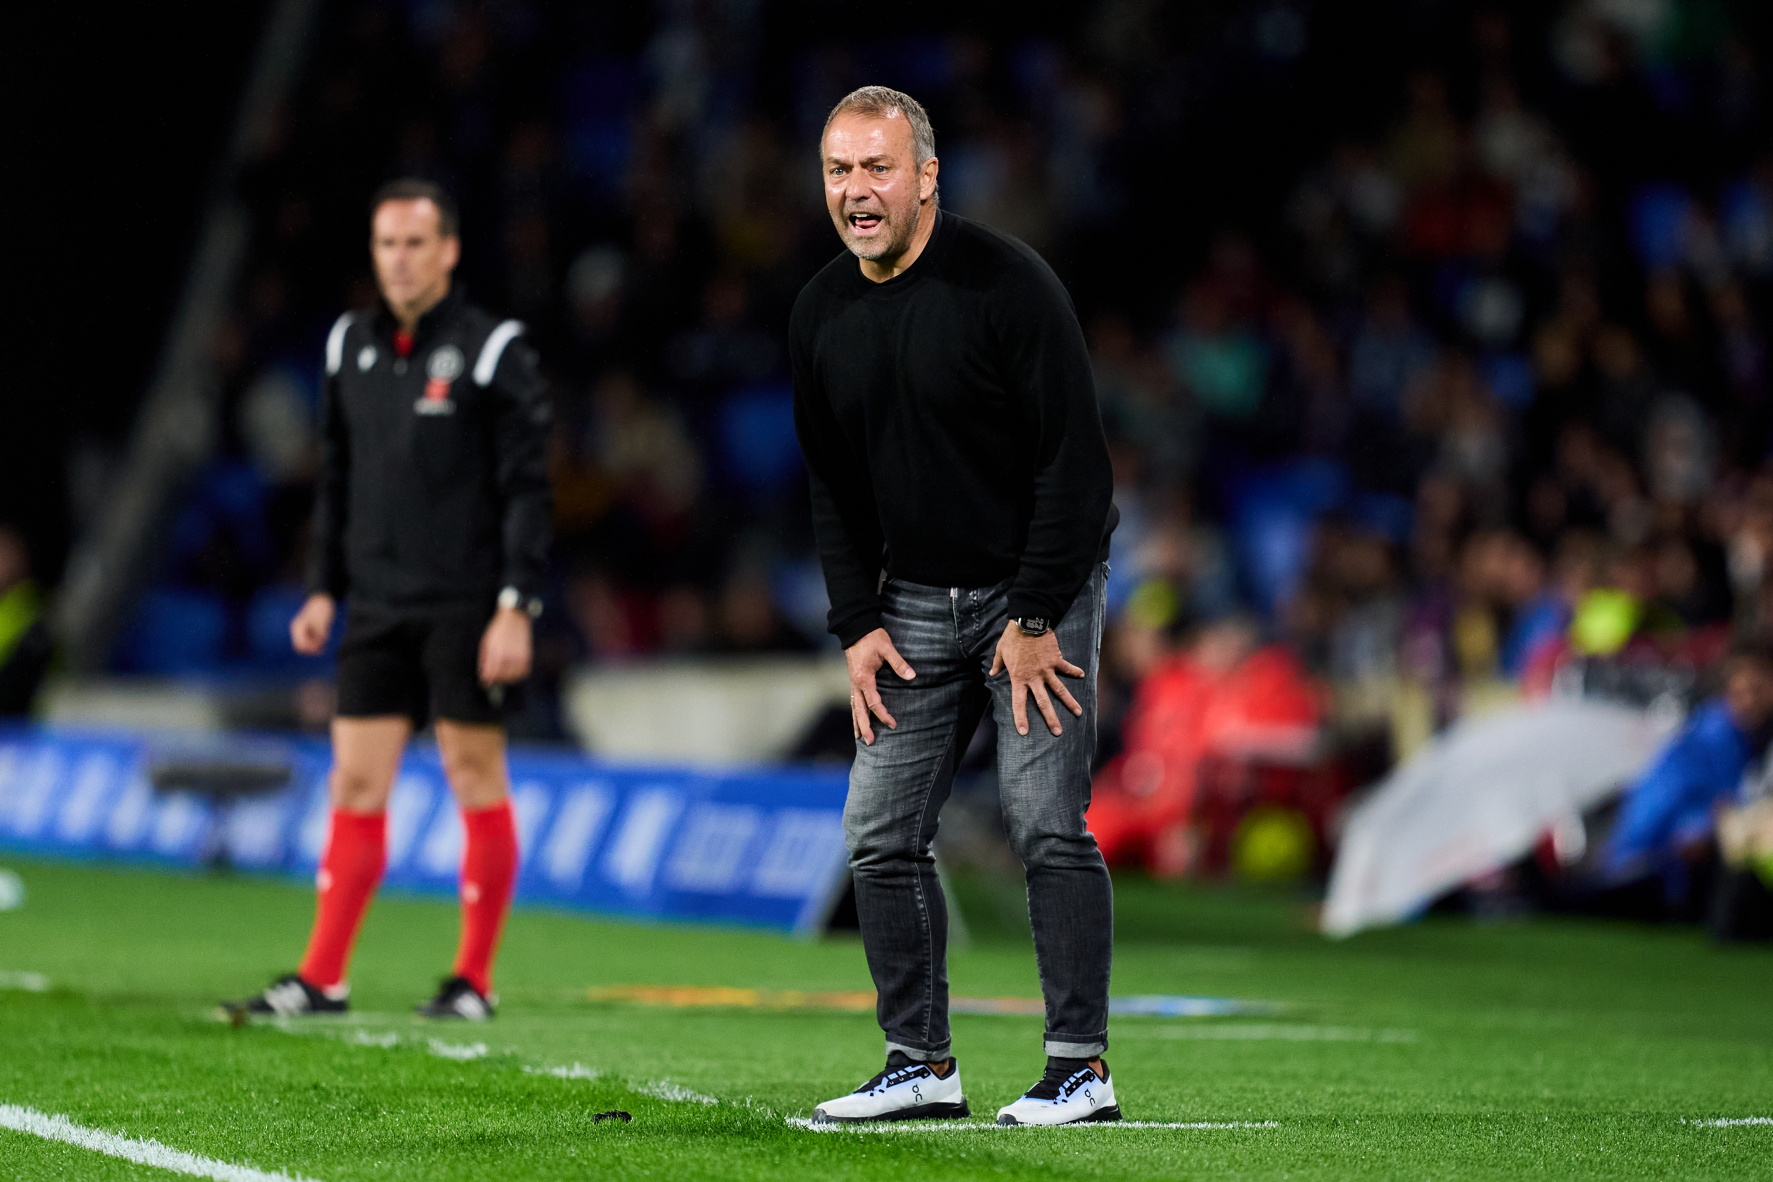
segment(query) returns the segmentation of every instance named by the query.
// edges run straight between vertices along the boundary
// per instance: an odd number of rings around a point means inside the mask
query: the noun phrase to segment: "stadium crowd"
[[[811,148],[830,102],[857,82],[888,81],[922,97],[936,122],[943,206],[1015,233],[1046,253],[1069,283],[1090,338],[1123,521],[1115,540],[1105,759],[1135,686],[1200,641],[1235,667],[1247,651],[1277,644],[1305,683],[1338,686],[1334,714],[1421,715],[1394,732],[1443,726],[1486,686],[1548,682],[1562,652],[1643,651],[1698,666],[1773,611],[1773,475],[1767,471],[1769,320],[1773,295],[1773,157],[1762,155],[1769,101],[1755,6],[1702,1],[1386,5],[1371,21],[1294,0],[1219,5],[1209,22],[1130,0],[1081,5],[1018,35],[930,31],[863,46],[823,27],[817,6],[720,3],[643,6],[410,2],[331,7],[302,93],[248,184],[257,219],[251,274],[215,344],[228,404],[226,443],[189,495],[160,577],[116,658],[123,671],[302,670],[283,644],[310,497],[319,342],[338,307],[370,302],[361,231],[365,195],[391,174],[436,177],[461,197],[468,291],[531,325],[558,403],[553,459],[559,545],[538,654],[544,680],[581,661],[828,646],[791,414],[783,330],[800,283],[839,248],[819,208]],[[1335,59],[1382,22],[1400,46],[1349,101],[1301,115],[1301,100],[1352,83]]]

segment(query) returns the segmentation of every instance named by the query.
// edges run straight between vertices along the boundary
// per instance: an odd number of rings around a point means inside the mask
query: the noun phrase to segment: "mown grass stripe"
[[[172,1148],[152,1139],[136,1139],[75,1124],[64,1115],[44,1113],[24,1106],[0,1103],[0,1127],[64,1143],[125,1160],[195,1177],[213,1179],[217,1182],[310,1182],[314,1180],[278,1172],[270,1172],[204,1157]]]

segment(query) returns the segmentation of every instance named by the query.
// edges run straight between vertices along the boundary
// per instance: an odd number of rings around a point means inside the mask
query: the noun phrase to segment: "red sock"
[[[383,872],[385,861],[386,813],[355,813],[334,809],[331,814],[328,841],[317,875],[318,907],[307,950],[298,972],[310,984],[324,989],[341,985],[357,932]]]
[[[518,866],[518,850],[514,816],[508,799],[486,809],[461,811],[466,837],[461,876],[462,925],[454,973],[467,979],[482,995],[491,993],[491,966],[514,887]]]

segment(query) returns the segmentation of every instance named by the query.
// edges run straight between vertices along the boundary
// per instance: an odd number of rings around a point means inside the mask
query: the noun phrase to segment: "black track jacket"
[[[523,340],[520,322],[497,320],[452,292],[419,321],[408,358],[396,357],[393,317],[384,306],[340,316],[327,339],[322,456],[307,581],[309,590],[390,607],[489,606],[503,588],[515,587],[526,599],[540,594],[551,530],[551,501],[546,455],[551,412],[533,349]]]

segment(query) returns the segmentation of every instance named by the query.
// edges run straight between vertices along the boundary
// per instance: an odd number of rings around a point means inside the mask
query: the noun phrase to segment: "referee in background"
[[[451,281],[461,250],[456,206],[440,186],[403,179],[381,188],[371,204],[371,255],[381,299],[375,309],[341,315],[326,341],[323,446],[306,601],[290,626],[293,647],[310,656],[325,650],[342,601],[349,600],[339,654],[329,835],[317,878],[318,908],[301,967],[252,997],[226,1005],[237,1012],[288,1015],[343,1012],[348,1006],[347,966],[355,936],[385,867],[386,805],[408,740],[431,719],[445,772],[460,810],[466,839],[461,874],[461,933],[453,970],[419,1012],[430,1017],[482,1020],[494,1014],[491,965],[516,878],[518,852],[509,792],[503,720],[507,691],[528,677],[552,508],[545,462],[550,410],[536,360],[518,321],[500,321],[466,302]]]

